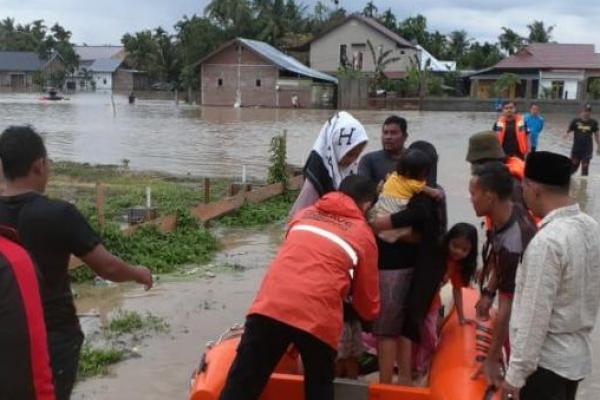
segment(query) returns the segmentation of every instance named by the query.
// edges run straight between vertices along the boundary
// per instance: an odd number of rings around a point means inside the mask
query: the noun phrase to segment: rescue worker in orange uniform
[[[506,156],[511,157],[517,157],[524,161],[529,151],[529,139],[525,120],[522,115],[515,113],[515,103],[511,101],[507,101],[503,103],[503,109],[502,114],[494,124],[493,128]]]
[[[343,180],[338,191],[325,194],[313,205],[297,213],[289,224],[287,236],[270,266],[248,314],[236,356],[219,400],[258,400],[272,372],[290,344],[294,345],[301,355],[304,372],[305,399],[334,400],[334,363],[343,325],[343,301],[350,293],[353,308],[361,319],[368,321],[375,319],[379,312],[378,252],[375,239],[365,217],[377,197],[376,184],[361,176],[351,175]]]

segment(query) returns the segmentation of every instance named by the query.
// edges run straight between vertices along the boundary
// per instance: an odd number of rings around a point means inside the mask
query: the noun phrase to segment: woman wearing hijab
[[[412,241],[391,244],[378,240],[380,273],[387,274],[387,278],[380,275],[381,307],[380,317],[374,324],[373,329],[378,339],[378,346],[380,377],[381,383],[392,383],[394,364],[398,365],[398,384],[411,385],[411,364],[412,342],[420,341],[421,328],[444,273],[438,243],[446,231],[447,217],[445,201],[437,201],[422,192],[411,198],[405,210],[392,215],[378,218],[371,224],[376,231],[399,228],[410,226],[416,234]],[[424,141],[416,141],[408,149],[418,149],[430,156],[432,165],[427,181],[429,187],[441,189],[437,182],[437,168],[438,156],[434,145]]]
[[[323,126],[315,143],[304,168],[305,181],[301,191],[290,212],[290,217],[294,216],[297,212],[315,203],[320,197],[329,192],[337,190],[340,184],[344,178],[357,172],[358,166],[357,160],[366,146],[368,139],[366,132],[362,124],[350,114],[344,111],[340,111],[331,117]]]

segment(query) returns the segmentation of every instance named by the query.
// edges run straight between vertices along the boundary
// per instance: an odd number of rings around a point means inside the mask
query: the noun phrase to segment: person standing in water
[[[529,141],[526,123],[522,115],[516,113],[515,103],[512,101],[507,101],[503,103],[502,113],[492,128],[496,133],[498,140],[502,146],[504,152],[507,157],[514,156],[524,160],[529,150]]]
[[[530,146],[531,152],[535,152],[537,150],[539,137],[544,127],[544,118],[540,114],[540,108],[538,104],[531,104],[529,113],[525,114],[525,122],[527,129],[530,141]]]
[[[562,138],[568,139],[569,134],[573,133],[574,139],[571,153],[572,171],[574,174],[578,169],[581,164],[581,176],[588,176],[589,172],[589,166],[593,153],[593,143],[592,134],[595,138],[599,155],[600,153],[600,135],[597,121],[591,118],[592,108],[590,104],[586,104],[579,117],[573,120],[569,126],[568,130]]]

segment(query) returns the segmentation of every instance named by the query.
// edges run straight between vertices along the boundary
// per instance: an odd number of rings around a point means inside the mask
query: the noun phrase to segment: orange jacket
[[[325,195],[312,206],[298,212],[289,224],[287,236],[264,278],[257,296],[248,313],[264,315],[309,333],[337,350],[343,324],[343,300],[351,291],[353,308],[363,320],[373,320],[379,313],[379,289],[377,264],[378,252],[374,236],[362,212],[351,198],[339,192],[332,192]]]
[[[518,114],[514,116],[516,126],[515,124],[516,129],[515,133],[519,150],[525,158],[529,151],[529,139],[527,133],[524,118]],[[501,145],[504,143],[504,139],[506,132],[506,119],[504,116],[500,116],[496,123],[497,127],[497,137]]]
[[[517,157],[512,156],[505,159],[505,164],[509,171],[512,176],[520,181],[522,181],[524,177],[525,166],[525,162],[521,159]]]

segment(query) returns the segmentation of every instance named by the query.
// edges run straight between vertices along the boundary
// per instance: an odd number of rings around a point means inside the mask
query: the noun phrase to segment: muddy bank
[[[266,265],[274,254],[282,234],[282,224],[254,230],[222,230],[220,234],[224,248],[209,269],[215,273],[207,274],[204,268],[195,275],[163,277],[154,289],[148,292],[133,285],[93,288],[83,285],[75,287],[79,292],[77,303],[79,313],[99,314],[99,318],[94,316],[82,318],[82,324],[87,331],[96,329],[98,321],[105,318],[119,308],[144,313],[149,312],[164,319],[170,326],[169,334],[158,334],[144,340],[137,348],[140,357],[129,359],[114,366],[108,376],[88,379],[77,384],[72,399],[186,399],[191,371],[199,361],[205,344],[219,335],[230,326],[242,321],[247,308],[256,291]]]

